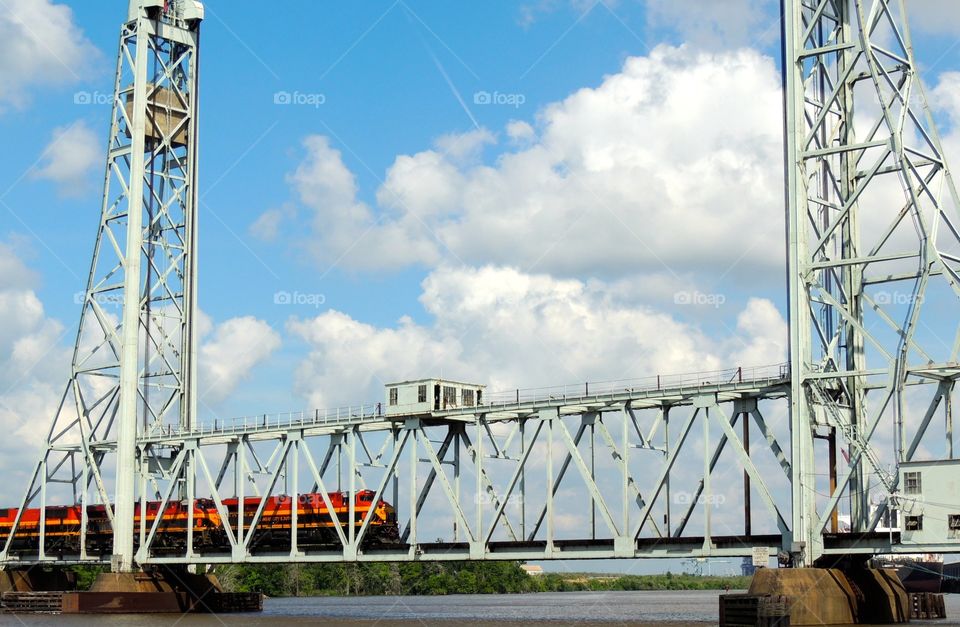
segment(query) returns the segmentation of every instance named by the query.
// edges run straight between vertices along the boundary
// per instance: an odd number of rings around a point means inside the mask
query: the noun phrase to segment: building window
[[[443,409],[456,406],[457,397],[456,392],[456,388],[451,386],[443,386]]]
[[[427,385],[418,385],[418,403],[423,403],[427,401]]]
[[[461,399],[461,405],[465,407],[470,407],[474,406],[474,390],[467,389],[463,389]]]
[[[906,472],[904,475],[904,488],[905,494],[921,494],[922,491],[921,472]]]
[[[960,514],[949,514],[948,517],[948,529],[951,531],[960,531]]]
[[[923,527],[922,526],[922,516],[905,516],[905,531],[921,531]]]
[[[398,388],[389,388],[389,406],[396,406],[398,403]]]

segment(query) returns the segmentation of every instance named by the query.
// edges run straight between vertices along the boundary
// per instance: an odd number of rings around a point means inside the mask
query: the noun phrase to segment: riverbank
[[[588,573],[549,573],[530,575],[523,570],[519,562],[456,562],[422,563],[403,563],[234,566],[219,567],[213,570],[226,590],[240,592],[259,591],[272,597],[323,596],[415,596],[567,592],[717,590],[744,589],[749,585],[750,577],[711,577],[670,573],[655,575],[604,574]]]

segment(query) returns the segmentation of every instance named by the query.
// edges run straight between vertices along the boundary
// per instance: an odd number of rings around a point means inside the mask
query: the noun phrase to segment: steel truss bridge
[[[786,130],[785,143],[790,360],[787,365],[509,393],[474,407],[383,416],[376,406],[205,422],[197,420],[196,319],[198,49],[203,6],[192,1],[133,0],[121,30],[103,205],[69,381],[12,527],[19,529],[26,508],[39,508],[41,532],[36,550],[16,549],[10,532],[0,554],[3,566],[109,562],[119,572],[159,563],[295,562],[749,556],[758,548],[792,565],[809,565],[822,556],[883,552],[953,552],[960,543],[955,535],[905,543],[902,533],[882,526],[891,516],[923,506],[900,485],[903,465],[922,459],[953,463],[952,391],[960,373],[957,301],[960,296],[960,238],[957,195],[918,74],[903,0],[783,0],[783,35]],[[269,497],[372,490],[399,512],[399,541],[370,544],[371,514],[358,518],[353,498],[333,541],[323,546],[302,542],[296,518],[282,546],[254,543]],[[209,498],[223,522],[224,546],[196,548],[193,508],[187,508],[187,539],[182,550],[158,550],[158,525],[133,522],[137,502],[189,503]],[[88,553],[86,513],[80,525],[78,550],[66,551],[42,532],[49,505],[104,506],[112,532],[113,551]],[[224,499],[257,499],[251,519],[230,524]]]

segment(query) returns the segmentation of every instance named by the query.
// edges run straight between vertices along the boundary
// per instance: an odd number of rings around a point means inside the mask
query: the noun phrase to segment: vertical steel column
[[[554,526],[555,522],[554,513],[554,493],[553,484],[554,480],[553,465],[553,443],[554,421],[560,419],[558,410],[553,410],[554,415],[547,416],[548,425],[546,446],[547,446],[546,472],[547,476],[546,487],[547,492],[546,499],[547,535],[547,552],[552,554],[553,550],[554,534],[555,530]],[[544,419],[541,412],[541,420]]]
[[[622,423],[622,449],[623,460],[621,490],[621,495],[623,507],[622,514],[622,526],[624,537],[629,533],[630,525],[630,511],[631,507],[629,497],[630,472],[629,467],[629,450],[630,446],[629,437],[629,420],[626,405],[621,413]]]
[[[189,443],[190,447],[187,450],[183,468],[184,480],[186,484],[187,514],[187,540],[186,555],[189,559],[194,556],[194,537],[195,517],[194,515],[196,495],[195,486],[194,460],[196,453],[195,443]]]
[[[392,479],[393,497],[392,502],[397,508],[399,505],[399,464],[396,464],[393,469],[392,474]],[[393,442],[393,455],[397,456],[397,451],[399,436],[399,429],[395,426],[391,428],[391,434]]]
[[[246,458],[247,436],[242,436],[238,444],[235,466],[238,504],[237,509],[237,521],[236,530],[238,551],[242,551],[245,544],[245,486],[247,478]],[[235,559],[241,556],[235,555]]]
[[[520,482],[520,493],[521,497],[520,510],[520,537],[526,539],[526,498],[525,466],[521,469]],[[520,441],[519,447],[520,451],[520,459],[523,459],[526,448],[525,428],[526,418],[520,418],[518,426]]]
[[[483,487],[483,438],[484,436],[482,424],[484,417],[478,414],[476,426],[477,430],[475,447],[476,487],[475,507],[477,538],[484,538],[486,535],[483,530],[483,506],[485,502]]]
[[[713,497],[711,483],[712,468],[711,467],[710,440],[710,422],[711,412],[709,406],[702,412],[703,428],[703,465],[704,463],[703,478],[704,539],[703,544],[704,550],[709,550],[712,545],[712,519]],[[722,415],[719,419],[723,420]]]
[[[670,471],[668,467],[665,477],[665,485],[664,487],[666,499],[665,520],[665,529],[667,538],[672,535],[671,508],[671,496]],[[667,460],[670,456],[670,425],[669,420],[671,407],[667,406],[662,409],[663,413],[664,435],[664,459]]]
[[[347,432],[349,440],[347,444],[348,456],[348,471],[350,475],[349,482],[349,503],[348,507],[349,515],[349,523],[348,542],[355,555],[358,547],[356,545],[356,474],[358,470],[356,463],[356,441],[357,435],[356,431],[357,427],[353,427]],[[414,437],[414,445],[416,441]]]
[[[590,424],[590,437],[589,441],[590,447],[590,477],[594,482],[596,477],[595,466],[595,420],[599,418],[595,415]],[[591,539],[596,539],[596,503],[591,492]]]
[[[116,571],[126,572],[133,570],[133,523],[135,490],[137,470],[136,445],[140,380],[140,357],[139,344],[141,325],[141,264],[143,240],[143,213],[147,100],[147,64],[150,47],[146,15],[137,0],[133,0],[131,9],[136,10],[136,34],[131,131],[129,189],[127,195],[127,235],[125,253],[119,389],[119,410],[117,418],[117,456],[112,568]]]
[[[419,421],[409,421],[405,428],[414,430],[408,437],[409,453],[409,478],[410,482],[409,491],[410,522],[409,527],[409,543],[415,557],[417,553],[417,501],[418,489],[417,472],[418,460],[417,431],[419,427]]]
[[[460,505],[461,497],[460,446],[460,439],[459,430],[453,434],[454,458],[453,464],[454,466],[454,483],[455,501]],[[453,519],[454,539],[455,543],[460,541],[460,529],[458,523],[458,519],[455,515]],[[439,461],[443,463],[442,457]]]
[[[806,170],[802,155],[806,134],[805,111],[805,91],[802,53],[804,48],[803,36],[806,26],[802,17],[803,3],[799,0],[781,0],[782,28],[782,72],[785,109],[785,186],[787,214],[786,224],[788,247],[787,266],[789,341],[789,360],[791,371],[791,387],[790,404],[792,521],[790,537],[784,538],[784,549],[792,554],[797,565],[804,565],[807,557],[820,555],[820,538],[813,533],[816,523],[816,496],[813,483],[814,467],[811,414],[804,385],[810,364],[810,322],[809,295],[803,277],[807,240],[807,182],[803,175]]]
[[[292,477],[292,487],[290,495],[291,501],[291,544],[290,553],[291,557],[295,557],[299,553],[298,544],[298,511],[300,502],[299,495],[298,474],[299,476],[299,456],[301,440],[298,433],[295,437],[293,446],[288,451],[288,461],[291,454],[292,456],[292,468],[289,473]],[[351,524],[351,530],[355,527]]]
[[[749,473],[745,467],[743,473],[744,515],[744,534],[748,537],[752,535],[751,496],[751,486]],[[743,444],[744,449],[748,457],[750,456],[750,433],[749,414],[746,412],[740,412],[740,418],[742,422]]]

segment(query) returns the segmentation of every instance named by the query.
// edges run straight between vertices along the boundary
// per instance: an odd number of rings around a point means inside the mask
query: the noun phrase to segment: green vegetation
[[[471,562],[419,563],[385,563],[251,566],[239,565],[217,567],[213,570],[225,588],[232,591],[259,591],[269,596],[360,595],[424,595],[514,593],[573,591],[744,589],[749,586],[749,577],[704,577],[684,574],[644,575],[604,575],[576,573],[550,573],[534,576],[527,575],[517,562]]]
[[[102,572],[110,569],[97,566],[73,566],[68,569],[76,574],[77,590],[88,590],[93,584],[97,576]]]
[[[217,566],[213,570],[227,591],[258,591],[270,596],[318,596],[483,594],[582,591],[677,590],[747,589],[750,577],[708,577],[685,574],[629,575],[578,573],[551,573],[529,576],[521,568],[521,562],[417,562],[413,563],[389,563],[286,565],[241,565]],[[78,566],[70,568],[77,574],[77,589],[87,590],[103,568]]]

